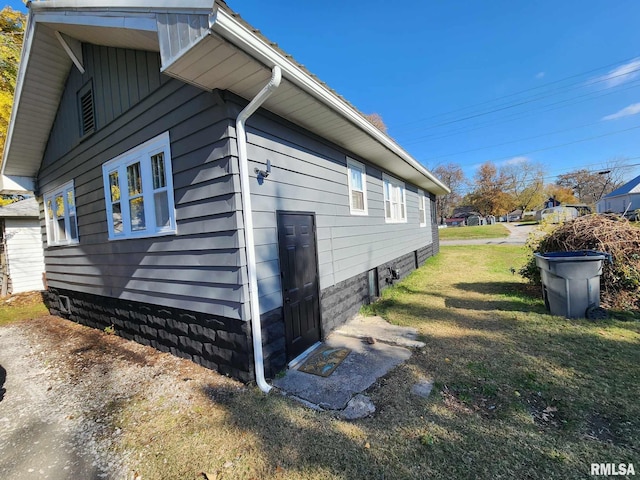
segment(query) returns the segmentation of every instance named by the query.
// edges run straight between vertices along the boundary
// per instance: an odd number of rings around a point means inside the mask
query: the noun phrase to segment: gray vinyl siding
[[[390,261],[429,245],[433,242],[430,193],[425,191],[427,224],[421,228],[419,219],[418,188],[405,182],[406,196],[407,223],[386,223],[384,218],[383,171],[358,157],[273,115],[261,111],[249,119],[247,127],[249,171],[253,172],[256,167],[264,170],[267,158],[272,162],[272,173],[261,185],[251,175],[251,190],[255,231],[258,280],[261,312],[265,313],[282,305],[282,297],[278,259],[277,210],[313,212],[316,216],[320,286],[322,290]],[[359,216],[350,214],[346,156],[348,156],[366,165],[368,216]]]
[[[58,288],[246,320],[246,267],[240,207],[237,159],[231,156],[229,144],[230,125],[224,104],[217,93],[206,92],[172,79],[159,79],[158,54],[89,46],[85,46],[86,73],[82,75],[72,67],[38,180],[42,195],[70,180],[74,181],[79,233],[79,245],[46,248],[45,256],[48,286]],[[101,164],[166,131],[170,134],[177,228],[177,235],[109,241]],[[77,119],[76,90],[89,79],[93,80],[97,125],[97,131],[82,139],[78,137]],[[42,235],[47,243],[43,221]]]

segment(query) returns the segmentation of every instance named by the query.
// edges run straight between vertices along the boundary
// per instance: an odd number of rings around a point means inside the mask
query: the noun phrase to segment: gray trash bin
[[[554,315],[564,316],[568,318],[585,318],[588,307],[599,307],[600,295],[600,276],[602,272],[603,261],[609,256],[605,253],[593,251],[575,251],[573,252],[553,252],[541,254],[535,253],[536,263],[541,272],[543,295],[548,310]]]

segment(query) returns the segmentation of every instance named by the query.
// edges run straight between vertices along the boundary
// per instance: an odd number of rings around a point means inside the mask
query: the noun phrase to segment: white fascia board
[[[107,0],[103,1],[99,0],[35,0],[30,3],[29,7],[31,10],[52,9],[78,9],[109,10],[130,11],[134,10],[152,12],[178,11],[183,12],[196,12],[203,13],[203,11],[211,12],[214,6],[215,0]]]
[[[111,12],[107,15],[79,13],[70,14],[49,12],[35,14],[35,22],[47,24],[49,23],[87,26],[94,27],[117,28],[155,32],[157,28],[155,14],[144,14],[138,15],[122,12],[116,15]]]
[[[21,54],[21,59],[27,59],[27,61],[20,61],[17,77],[12,110],[6,138],[2,161],[2,166],[0,173],[3,177],[7,163],[7,158],[11,148],[11,143],[17,115],[16,107],[20,104],[23,88],[25,74],[27,67],[34,35],[36,23],[33,18],[33,13],[29,10]]]
[[[2,175],[0,178],[0,194],[12,194],[34,192],[35,188],[35,179],[30,177],[10,176]]]
[[[397,144],[368,121],[342,100],[284,56],[256,36],[227,12],[219,8],[210,16],[210,29],[229,41],[270,68],[276,65],[280,66],[287,80],[313,96],[356,125],[393,153],[399,157],[425,177],[441,188],[444,193],[450,193],[449,188],[441,182]]]

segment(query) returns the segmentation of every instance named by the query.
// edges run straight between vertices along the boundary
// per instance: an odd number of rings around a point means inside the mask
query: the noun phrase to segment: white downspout
[[[244,231],[250,296],[249,301],[253,343],[256,383],[263,392],[268,393],[272,388],[266,381],[264,375],[264,364],[263,353],[256,265],[256,261],[251,199],[250,194],[249,171],[245,122],[267,99],[279,86],[281,81],[281,68],[277,65],[272,68],[272,76],[270,80],[245,108],[240,112],[236,120],[236,135],[240,173],[240,184],[244,222]]]

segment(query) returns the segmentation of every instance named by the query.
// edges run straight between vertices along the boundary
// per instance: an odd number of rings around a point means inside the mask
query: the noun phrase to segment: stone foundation
[[[100,330],[113,326],[117,335],[177,356],[191,360],[198,364],[246,382],[254,381],[254,371],[251,326],[248,322],[183,310],[51,288],[44,295],[45,301],[51,313]],[[321,325],[322,336],[325,336],[357,314],[362,306],[370,303],[368,272],[364,272],[320,291]],[[273,378],[286,367],[285,325],[283,315],[284,310],[280,307],[261,315],[265,377]],[[434,243],[377,267],[378,293],[405,277],[438,251],[438,231],[434,228]],[[68,311],[62,311],[60,296],[69,298]],[[398,271],[399,279],[393,278],[392,271]]]
[[[122,337],[192,361],[203,366],[246,382],[254,380],[250,324],[243,321],[172,308],[116,299],[77,292],[50,288],[44,295],[45,302],[51,313],[94,328],[102,329],[113,326],[116,334]],[[68,311],[61,309],[60,296],[69,298]]]

